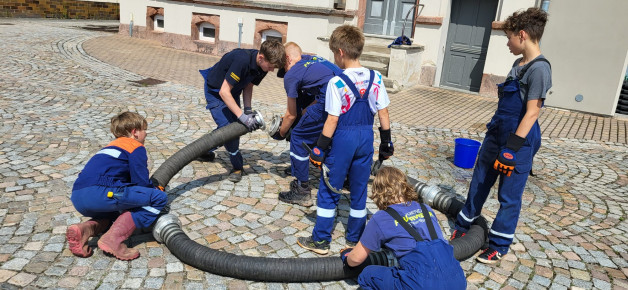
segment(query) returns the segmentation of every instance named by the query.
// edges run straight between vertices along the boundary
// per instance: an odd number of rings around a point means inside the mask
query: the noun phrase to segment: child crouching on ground
[[[111,118],[111,132],[117,138],[95,154],[87,163],[75,182],[73,187],[71,199],[76,210],[83,215],[92,218],[88,221],[68,227],[66,234],[70,249],[73,254],[80,257],[89,257],[94,253],[87,243],[90,237],[95,236],[105,231],[110,226],[110,221],[115,220],[112,226],[98,241],[99,248],[121,260],[131,260],[139,257],[139,251],[132,248],[127,248],[123,242],[130,236],[136,228],[145,228],[150,226],[167,203],[167,196],[162,190],[155,187],[150,180],[147,165],[147,153],[143,144],[146,138],[147,122],[141,115],[131,112],[125,112]]]
[[[350,267],[359,266],[364,262],[371,251],[379,251],[386,248],[390,249],[398,260],[400,267],[388,267],[376,265],[367,266],[358,277],[358,284],[365,289],[466,289],[465,275],[458,261],[454,258],[453,249],[444,238],[433,210],[419,198],[419,202],[414,201],[418,196],[407,182],[405,174],[398,169],[390,167],[382,167],[374,179],[371,198],[380,210],[374,214],[367,224],[363,234],[355,247],[346,249],[341,252],[341,257],[344,263]]]

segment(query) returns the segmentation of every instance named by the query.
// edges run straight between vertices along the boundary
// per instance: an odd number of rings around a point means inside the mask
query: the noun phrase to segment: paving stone
[[[93,238],[94,255],[86,259],[74,257],[66,246],[65,233],[68,225],[86,220],[74,208],[69,198],[72,185],[87,160],[111,139],[107,124],[112,116],[124,110],[138,111],[149,120],[149,134],[146,143],[151,174],[179,149],[216,128],[204,106],[202,82],[197,70],[209,67],[217,61],[218,57],[168,49],[153,41],[81,28],[90,25],[120,26],[118,21],[31,19],[6,18],[0,31],[0,49],[5,57],[0,82],[0,133],[7,137],[0,141],[0,283],[16,288],[68,288],[91,289],[146,288],[224,289],[229,288],[274,289],[357,289],[355,281],[335,281],[320,283],[264,283],[238,280],[206,273],[185,265],[163,245],[152,241],[149,233],[133,237],[130,242],[142,253],[140,258],[130,262],[119,261],[99,250]],[[529,179],[523,197],[522,212],[511,251],[499,265],[488,266],[471,259],[460,263],[468,276],[469,289],[504,288],[508,289],[622,287],[620,282],[628,275],[628,235],[622,222],[628,190],[626,120],[553,109],[544,107],[539,120],[543,134],[543,146],[535,158],[534,169],[540,175]],[[316,257],[295,244],[295,237],[311,235],[316,209],[290,205],[277,201],[277,192],[287,189],[290,181],[282,172],[289,164],[289,143],[273,140],[260,130],[242,136],[240,142],[248,173],[240,183],[234,184],[226,180],[227,151],[219,147],[217,163],[191,162],[172,178],[167,188],[171,212],[178,215],[188,236],[203,245],[240,255],[267,257]],[[408,175],[464,199],[473,172],[455,167],[451,161],[454,151],[453,139],[460,137],[482,140],[485,135],[485,126],[496,106],[497,99],[428,87],[418,86],[391,95],[390,111],[396,152],[386,163],[401,169]],[[266,117],[285,112],[285,93],[282,80],[271,73],[254,89],[253,106]],[[339,204],[338,217],[331,249],[336,252],[343,247],[349,204],[343,199]],[[482,212],[489,221],[493,220],[499,206],[494,188]],[[162,84],[142,86],[132,83],[149,77],[166,81]],[[445,236],[449,234],[452,221],[438,213]],[[315,188],[320,174],[312,170],[309,175]],[[378,208],[368,198],[369,218]]]

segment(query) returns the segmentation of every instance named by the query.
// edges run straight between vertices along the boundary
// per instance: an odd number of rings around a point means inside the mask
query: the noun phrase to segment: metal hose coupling
[[[255,115],[256,122],[260,125],[260,129],[263,130],[267,129],[266,128],[266,125],[263,118],[261,114],[257,112],[255,112],[254,117]]]
[[[269,123],[268,129],[268,133],[271,137],[275,135],[280,129],[282,121],[282,116],[278,114],[274,114],[272,118]]]
[[[181,224],[177,216],[170,214],[167,214],[160,216],[156,222],[152,233],[155,240],[161,243],[168,245],[169,239],[179,233],[184,233],[181,228]]]
[[[416,192],[424,199],[422,200],[432,207],[439,209],[447,209],[451,203],[452,197],[446,193],[442,192],[438,186],[434,185],[429,185],[409,177],[408,176],[408,180],[413,187]]]

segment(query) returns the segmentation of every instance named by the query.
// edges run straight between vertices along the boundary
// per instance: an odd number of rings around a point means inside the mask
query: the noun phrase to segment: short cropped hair
[[[287,55],[291,53],[298,54],[299,56],[302,54],[302,50],[299,45],[294,42],[286,42],[288,43],[284,44],[285,52]]]
[[[274,40],[267,40],[262,43],[259,51],[264,57],[267,61],[276,67],[280,68],[284,67],[286,58],[284,46],[278,41]]]
[[[337,53],[341,48],[348,58],[353,60],[357,59],[361,56],[363,49],[365,41],[364,35],[360,29],[354,26],[350,25],[343,25],[336,28],[333,32],[330,38],[329,43],[329,47],[332,52]]]
[[[524,11],[517,11],[507,18],[504,24],[503,30],[506,32],[510,31],[511,32],[517,33],[522,30],[527,33],[532,41],[537,42],[541,40],[544,30],[544,28],[548,19],[548,14],[544,11],[535,7],[531,7]]]
[[[371,198],[379,209],[382,210],[393,204],[402,203],[408,203],[415,200],[422,202],[422,198],[418,195],[408,183],[406,175],[399,169],[392,167],[381,167],[373,181]]]
[[[120,113],[120,114],[111,118],[111,125],[110,129],[113,134],[116,138],[123,137],[129,137],[132,133],[132,129],[141,130],[146,130],[148,126],[146,119],[138,113],[132,112],[127,112]]]

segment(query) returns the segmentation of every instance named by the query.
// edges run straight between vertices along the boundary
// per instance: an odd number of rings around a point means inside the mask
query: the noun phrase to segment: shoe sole
[[[308,247],[300,243],[297,238],[297,242],[301,247],[314,252],[321,255],[325,255],[328,254],[329,250],[324,250],[313,248]]]
[[[303,202],[292,200],[286,199],[279,197],[279,200],[286,203],[300,205],[300,206],[309,207],[313,206],[313,202],[309,201],[310,202]]]
[[[66,232],[66,238],[68,242],[70,251],[76,256],[82,257],[87,258],[85,257],[90,257],[94,252],[88,247],[89,250],[87,252],[83,251],[83,244],[81,243],[82,235],[81,228],[76,225],[71,225]]]
[[[499,262],[501,260],[490,260],[478,257],[477,256],[476,260],[482,263],[487,264],[495,264]]]
[[[114,253],[114,251],[107,245],[99,241],[98,243],[98,247],[103,251],[114,256],[115,257],[120,260],[126,261],[133,260],[139,257],[140,255],[138,251],[134,257],[126,258],[120,257]]]

